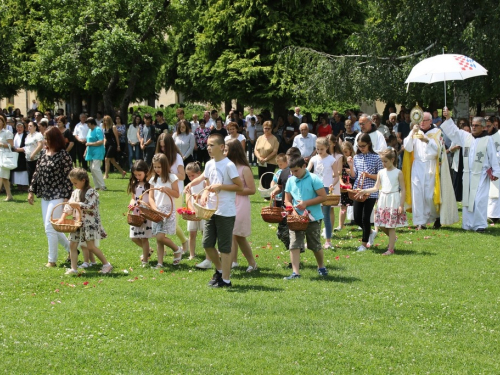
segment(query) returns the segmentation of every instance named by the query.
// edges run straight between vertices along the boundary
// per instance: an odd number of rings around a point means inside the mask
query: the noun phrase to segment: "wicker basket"
[[[164,192],[169,198],[171,203],[170,208],[170,212],[166,214],[159,211],[153,210],[151,207],[141,203],[138,207],[140,213],[144,218],[152,221],[157,223],[162,221],[164,218],[168,218],[172,215],[174,203],[170,195]],[[161,191],[161,189],[153,188],[144,191],[139,198],[139,200],[142,200],[142,197],[148,192],[152,190],[156,190]]]
[[[83,223],[79,220],[75,220],[75,215],[73,215],[73,219],[64,219],[62,223],[58,223],[58,220],[52,218],[55,210],[57,206],[69,204],[67,202],[63,202],[58,204],[54,206],[51,213],[51,217],[50,221],[53,227],[57,232],[68,233],[73,233],[77,231],[81,227]],[[77,206],[76,209],[78,213],[78,216],[81,220],[82,214],[81,209]]]
[[[295,231],[304,231],[307,229],[309,222],[309,217],[306,215],[300,215],[295,212],[294,214],[290,215],[287,216],[287,224],[290,230]]]
[[[206,207],[200,205],[198,202],[201,196],[201,194],[196,195],[195,199],[193,195],[193,204],[194,210],[196,214],[196,217],[200,219],[209,220],[217,210],[218,209],[219,201],[219,197],[217,193],[216,194],[217,200],[215,209],[210,209]],[[206,187],[205,189],[202,190],[206,190]]]
[[[278,223],[282,222],[284,217],[283,215],[284,211],[283,207],[276,207],[275,205],[276,201],[275,200],[271,200],[269,206],[270,207],[263,207],[261,210],[261,216],[264,221],[268,223]]]
[[[364,202],[369,196],[369,194],[366,194],[361,197],[357,198],[354,197],[359,193],[359,191],[362,189],[364,181],[364,176],[362,176],[360,180],[360,182],[359,189],[347,189],[349,199],[359,202]]]
[[[138,227],[142,226],[145,222],[146,221],[144,217],[140,215],[134,214],[132,213],[135,207],[130,209],[127,215],[127,223],[131,226]]]
[[[327,199],[321,204],[324,206],[336,206],[339,204],[341,196],[339,195],[332,194],[328,194],[327,197]]]
[[[181,216],[184,220],[189,221],[200,221],[203,219],[197,217],[196,212],[192,214],[182,213]],[[193,202],[193,195],[189,195],[189,197],[186,204],[188,209],[192,211],[194,211],[194,208],[190,207],[190,201],[192,206]]]
[[[257,189],[262,198],[270,198],[271,194],[271,193],[275,188],[275,186],[274,186],[267,188],[267,189],[262,186],[262,177],[267,174],[271,174],[276,175],[272,172],[266,172],[264,173],[263,173],[261,177],[260,177],[258,189]]]

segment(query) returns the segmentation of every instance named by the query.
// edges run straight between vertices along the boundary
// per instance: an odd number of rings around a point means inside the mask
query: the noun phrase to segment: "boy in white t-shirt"
[[[204,173],[185,186],[184,192],[189,191],[191,185],[195,185],[204,180],[207,182],[207,187],[201,198],[201,205],[206,204],[208,208],[214,208],[217,204],[217,209],[214,215],[206,222],[202,243],[208,257],[215,265],[216,271],[208,284],[213,287],[232,287],[230,279],[232,235],[236,213],[236,207],[235,202],[236,192],[243,190],[243,185],[235,165],[224,154],[224,140],[220,134],[211,134],[207,142],[207,150],[212,159],[206,164]],[[217,242],[221,260],[215,247]],[[214,193],[218,193],[218,205],[217,198]]]

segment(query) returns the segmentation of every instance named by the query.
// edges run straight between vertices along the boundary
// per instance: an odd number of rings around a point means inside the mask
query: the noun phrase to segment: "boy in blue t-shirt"
[[[327,276],[328,272],[324,266],[324,255],[321,243],[321,224],[323,216],[320,204],[326,200],[326,193],[324,189],[323,182],[319,177],[309,172],[306,167],[307,165],[302,156],[289,161],[289,167],[293,176],[288,179],[285,189],[285,206],[293,206],[294,210],[299,214],[303,214],[305,208],[309,211],[310,221],[305,231],[297,231],[289,230],[290,236],[290,255],[293,273],[284,279],[289,280],[299,278],[300,248],[304,247],[304,236],[306,240],[308,249],[313,250],[318,266],[318,273],[322,276]]]

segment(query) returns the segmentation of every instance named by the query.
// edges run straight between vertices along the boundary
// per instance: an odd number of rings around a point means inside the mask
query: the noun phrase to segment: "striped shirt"
[[[365,154],[361,153],[354,156],[354,168],[355,176],[356,180],[354,185],[354,189],[360,188],[358,185],[361,181],[360,177],[362,172],[366,172],[370,174],[377,175],[379,170],[383,169],[383,165],[381,159],[379,155],[375,153],[369,153]],[[365,178],[362,188],[365,189],[373,188],[375,186],[376,180],[372,180],[371,178]],[[370,194],[369,198],[378,198],[378,192]]]

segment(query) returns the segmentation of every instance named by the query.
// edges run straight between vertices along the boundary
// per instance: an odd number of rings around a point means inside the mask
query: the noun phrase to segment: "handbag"
[[[1,148],[0,151],[0,167],[3,168],[10,170],[17,168],[19,154],[17,152],[13,152],[11,149],[10,143],[8,146],[8,150],[5,148]]]

